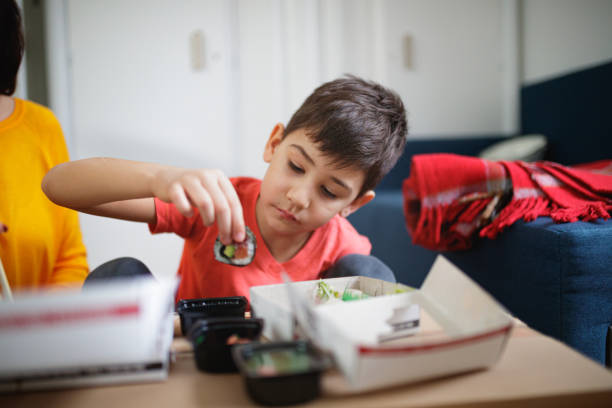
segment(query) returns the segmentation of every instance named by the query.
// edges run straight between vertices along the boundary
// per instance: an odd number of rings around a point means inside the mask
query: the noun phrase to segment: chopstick
[[[2,260],[0,258],[0,284],[2,287],[2,297],[7,299],[10,301],[14,300],[13,299],[12,294],[8,280],[3,266]]]

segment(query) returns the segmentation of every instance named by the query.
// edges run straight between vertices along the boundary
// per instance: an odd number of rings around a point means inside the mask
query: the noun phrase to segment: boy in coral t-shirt
[[[181,279],[176,299],[243,295],[248,297],[250,286],[282,282],[281,271],[285,271],[294,280],[318,279],[325,271],[336,270],[335,274],[352,274],[369,275],[368,268],[379,268],[380,262],[370,257],[353,257],[370,254],[371,246],[368,239],[358,234],[345,218],[374,198],[373,188],[394,165],[404,149],[407,127],[403,103],[395,93],[377,84],[354,77],[347,77],[323,84],[312,93],[295,113],[286,128],[280,123],[275,125],[265,146],[263,158],[269,166],[262,180],[247,178],[228,178],[220,170],[202,169],[185,169],[155,164],[103,158],[86,159],[62,164],[52,169],[43,180],[43,189],[49,198],[57,204],[92,214],[148,223],[151,233],[173,232],[184,238],[185,243],[178,273]],[[246,225],[254,233],[256,248],[252,261],[247,266],[237,266],[221,262],[213,251],[217,237],[224,246],[246,240]],[[391,272],[380,278],[394,279]]]

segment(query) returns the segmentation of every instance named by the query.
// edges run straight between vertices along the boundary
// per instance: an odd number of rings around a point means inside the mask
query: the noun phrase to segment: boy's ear
[[[367,190],[364,194],[357,198],[351,203],[340,211],[340,215],[345,218],[372,200],[375,196],[375,192],[372,190]]]
[[[283,138],[285,128],[282,123],[277,123],[272,130],[264,150],[263,158],[266,163],[270,163],[272,156],[278,145],[279,145]]]

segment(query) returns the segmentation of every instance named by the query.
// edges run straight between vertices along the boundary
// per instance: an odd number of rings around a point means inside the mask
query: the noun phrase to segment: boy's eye
[[[321,186],[321,190],[322,192],[326,197],[334,199],[338,197],[324,186]]]
[[[291,161],[288,162],[290,168],[295,172],[298,173],[304,173],[304,170]]]

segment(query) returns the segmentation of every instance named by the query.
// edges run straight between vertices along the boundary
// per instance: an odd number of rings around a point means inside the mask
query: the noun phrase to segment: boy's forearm
[[[156,212],[153,197],[174,205],[183,216],[190,217],[198,210],[206,227],[217,223],[221,242],[227,245],[233,241],[242,242],[245,237],[244,217],[240,200],[231,181],[222,171],[215,169],[186,169],[150,163],[104,158],[94,158],[64,163],[51,169],[42,181],[42,189],[51,201],[59,205],[90,214],[149,223],[156,222]]]
[[[153,197],[152,185],[155,175],[166,166],[158,164],[107,158],[95,158],[79,160],[61,164],[51,169],[43,180],[42,185],[43,190],[50,200],[59,205],[82,211],[104,204],[114,202],[138,198]]]

